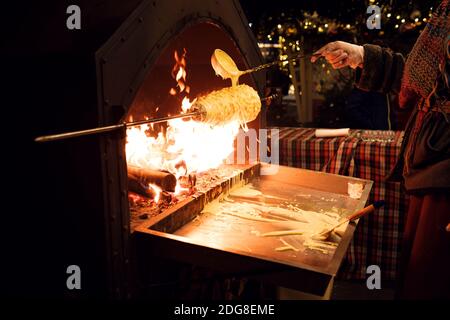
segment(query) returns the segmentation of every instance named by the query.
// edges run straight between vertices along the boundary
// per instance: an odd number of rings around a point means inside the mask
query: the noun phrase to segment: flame
[[[182,77],[183,79],[184,81],[186,77],[186,73],[184,69],[182,68],[184,67],[180,67],[178,72],[175,78],[177,81],[178,82]]]
[[[191,102],[189,99],[190,98],[184,97],[182,101],[182,103],[181,108],[183,113],[185,113],[190,109],[192,105],[195,100]]]
[[[211,127],[210,125],[192,120],[185,121],[181,119],[169,120],[166,132],[158,132],[156,137],[147,134],[152,132],[151,126],[145,125],[138,127],[132,127],[127,130],[127,137],[126,152],[128,164],[146,168],[169,171],[177,177],[196,172],[203,172],[220,166],[223,162],[234,150],[234,140],[238,133],[240,125],[237,121],[223,126],[219,126]],[[181,168],[177,165],[183,161],[186,163],[186,168]]]
[[[178,183],[177,183],[174,194],[177,195],[184,193],[188,193],[189,192],[189,188],[185,188],[181,187],[182,186]]]
[[[158,186],[154,184],[149,183],[149,188],[151,188],[155,193],[154,199],[153,199],[155,203],[157,203],[159,202],[162,191],[162,189]]]
[[[175,64],[174,66],[171,73],[173,78],[177,81],[177,86],[179,89],[179,93],[186,92],[188,95],[190,91],[190,87],[186,85],[186,78],[187,74],[186,69],[186,49],[184,48],[181,56],[181,58],[176,50],[174,53]],[[169,92],[172,96],[177,94],[177,90],[175,88],[171,88]]]
[[[127,128],[126,156],[128,164],[144,168],[168,171],[176,176],[177,180],[182,176],[192,173],[200,173],[220,166],[234,150],[234,141],[239,131],[240,125],[238,121],[231,122],[225,125],[213,127],[207,124],[193,120],[174,119],[167,122],[167,127],[165,131],[156,132],[151,125],[145,125]],[[175,52],[175,65],[172,71],[172,76],[176,79],[180,92],[188,93],[188,87],[185,82],[186,76],[186,50],[181,57]],[[186,95],[181,102],[181,113],[187,113],[193,102]],[[161,189],[154,185],[149,185],[157,194],[155,202],[160,200]],[[174,194],[179,194],[190,190],[181,187],[178,183]],[[171,88],[170,94],[176,89]]]

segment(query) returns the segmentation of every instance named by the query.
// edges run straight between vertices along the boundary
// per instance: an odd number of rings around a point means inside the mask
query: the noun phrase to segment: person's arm
[[[389,92],[399,92],[401,81],[405,61],[402,55],[398,53],[394,53],[390,50],[374,45],[367,44],[363,46],[356,45],[340,41],[329,43],[314,53],[322,56],[336,69],[342,68],[348,66],[356,70],[356,86],[360,89],[367,91],[373,91],[386,93]],[[317,56],[313,56],[311,60],[313,62],[317,61]]]
[[[391,92],[398,93],[400,88],[405,60],[401,54],[392,52],[391,50],[374,45],[367,44],[363,46],[364,54],[363,67],[356,70],[356,83],[357,87],[363,90],[375,91],[385,93]]]

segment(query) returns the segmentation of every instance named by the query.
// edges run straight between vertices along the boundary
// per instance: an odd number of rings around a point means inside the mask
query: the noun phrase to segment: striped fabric
[[[280,164],[295,167],[357,177],[374,181],[373,187],[368,202],[371,203],[378,200],[386,200],[386,205],[375,213],[361,218],[346,256],[340,270],[339,277],[345,279],[367,279],[366,268],[370,265],[377,265],[381,268],[383,279],[390,280],[395,279],[399,257],[401,240],[408,200],[399,183],[393,182],[385,182],[384,178],[393,167],[399,155],[403,132],[381,131],[367,131],[363,132],[352,130],[348,137],[323,138],[316,138],[314,134],[315,129],[305,128],[278,128],[280,140]]]

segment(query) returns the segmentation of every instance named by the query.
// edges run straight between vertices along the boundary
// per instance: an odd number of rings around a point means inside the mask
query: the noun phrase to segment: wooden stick
[[[261,234],[261,236],[266,237],[277,236],[281,236],[298,235],[302,235],[304,231],[300,230],[285,230],[283,231],[277,231],[269,232]]]

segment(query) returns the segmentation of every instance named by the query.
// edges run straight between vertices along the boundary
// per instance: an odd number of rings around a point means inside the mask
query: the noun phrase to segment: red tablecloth
[[[403,132],[384,131],[352,130],[348,137],[322,138],[315,138],[315,129],[305,128],[279,128],[280,149],[280,164],[295,167],[357,177],[375,181],[368,201],[386,200],[386,205],[371,215],[361,218],[348,251],[341,267],[339,277],[346,279],[367,279],[366,268],[370,265],[378,265],[381,269],[383,279],[395,279],[399,258],[402,232],[407,208],[408,199],[401,187],[400,183],[390,182],[385,182],[384,178],[395,164],[396,160],[399,156]]]

